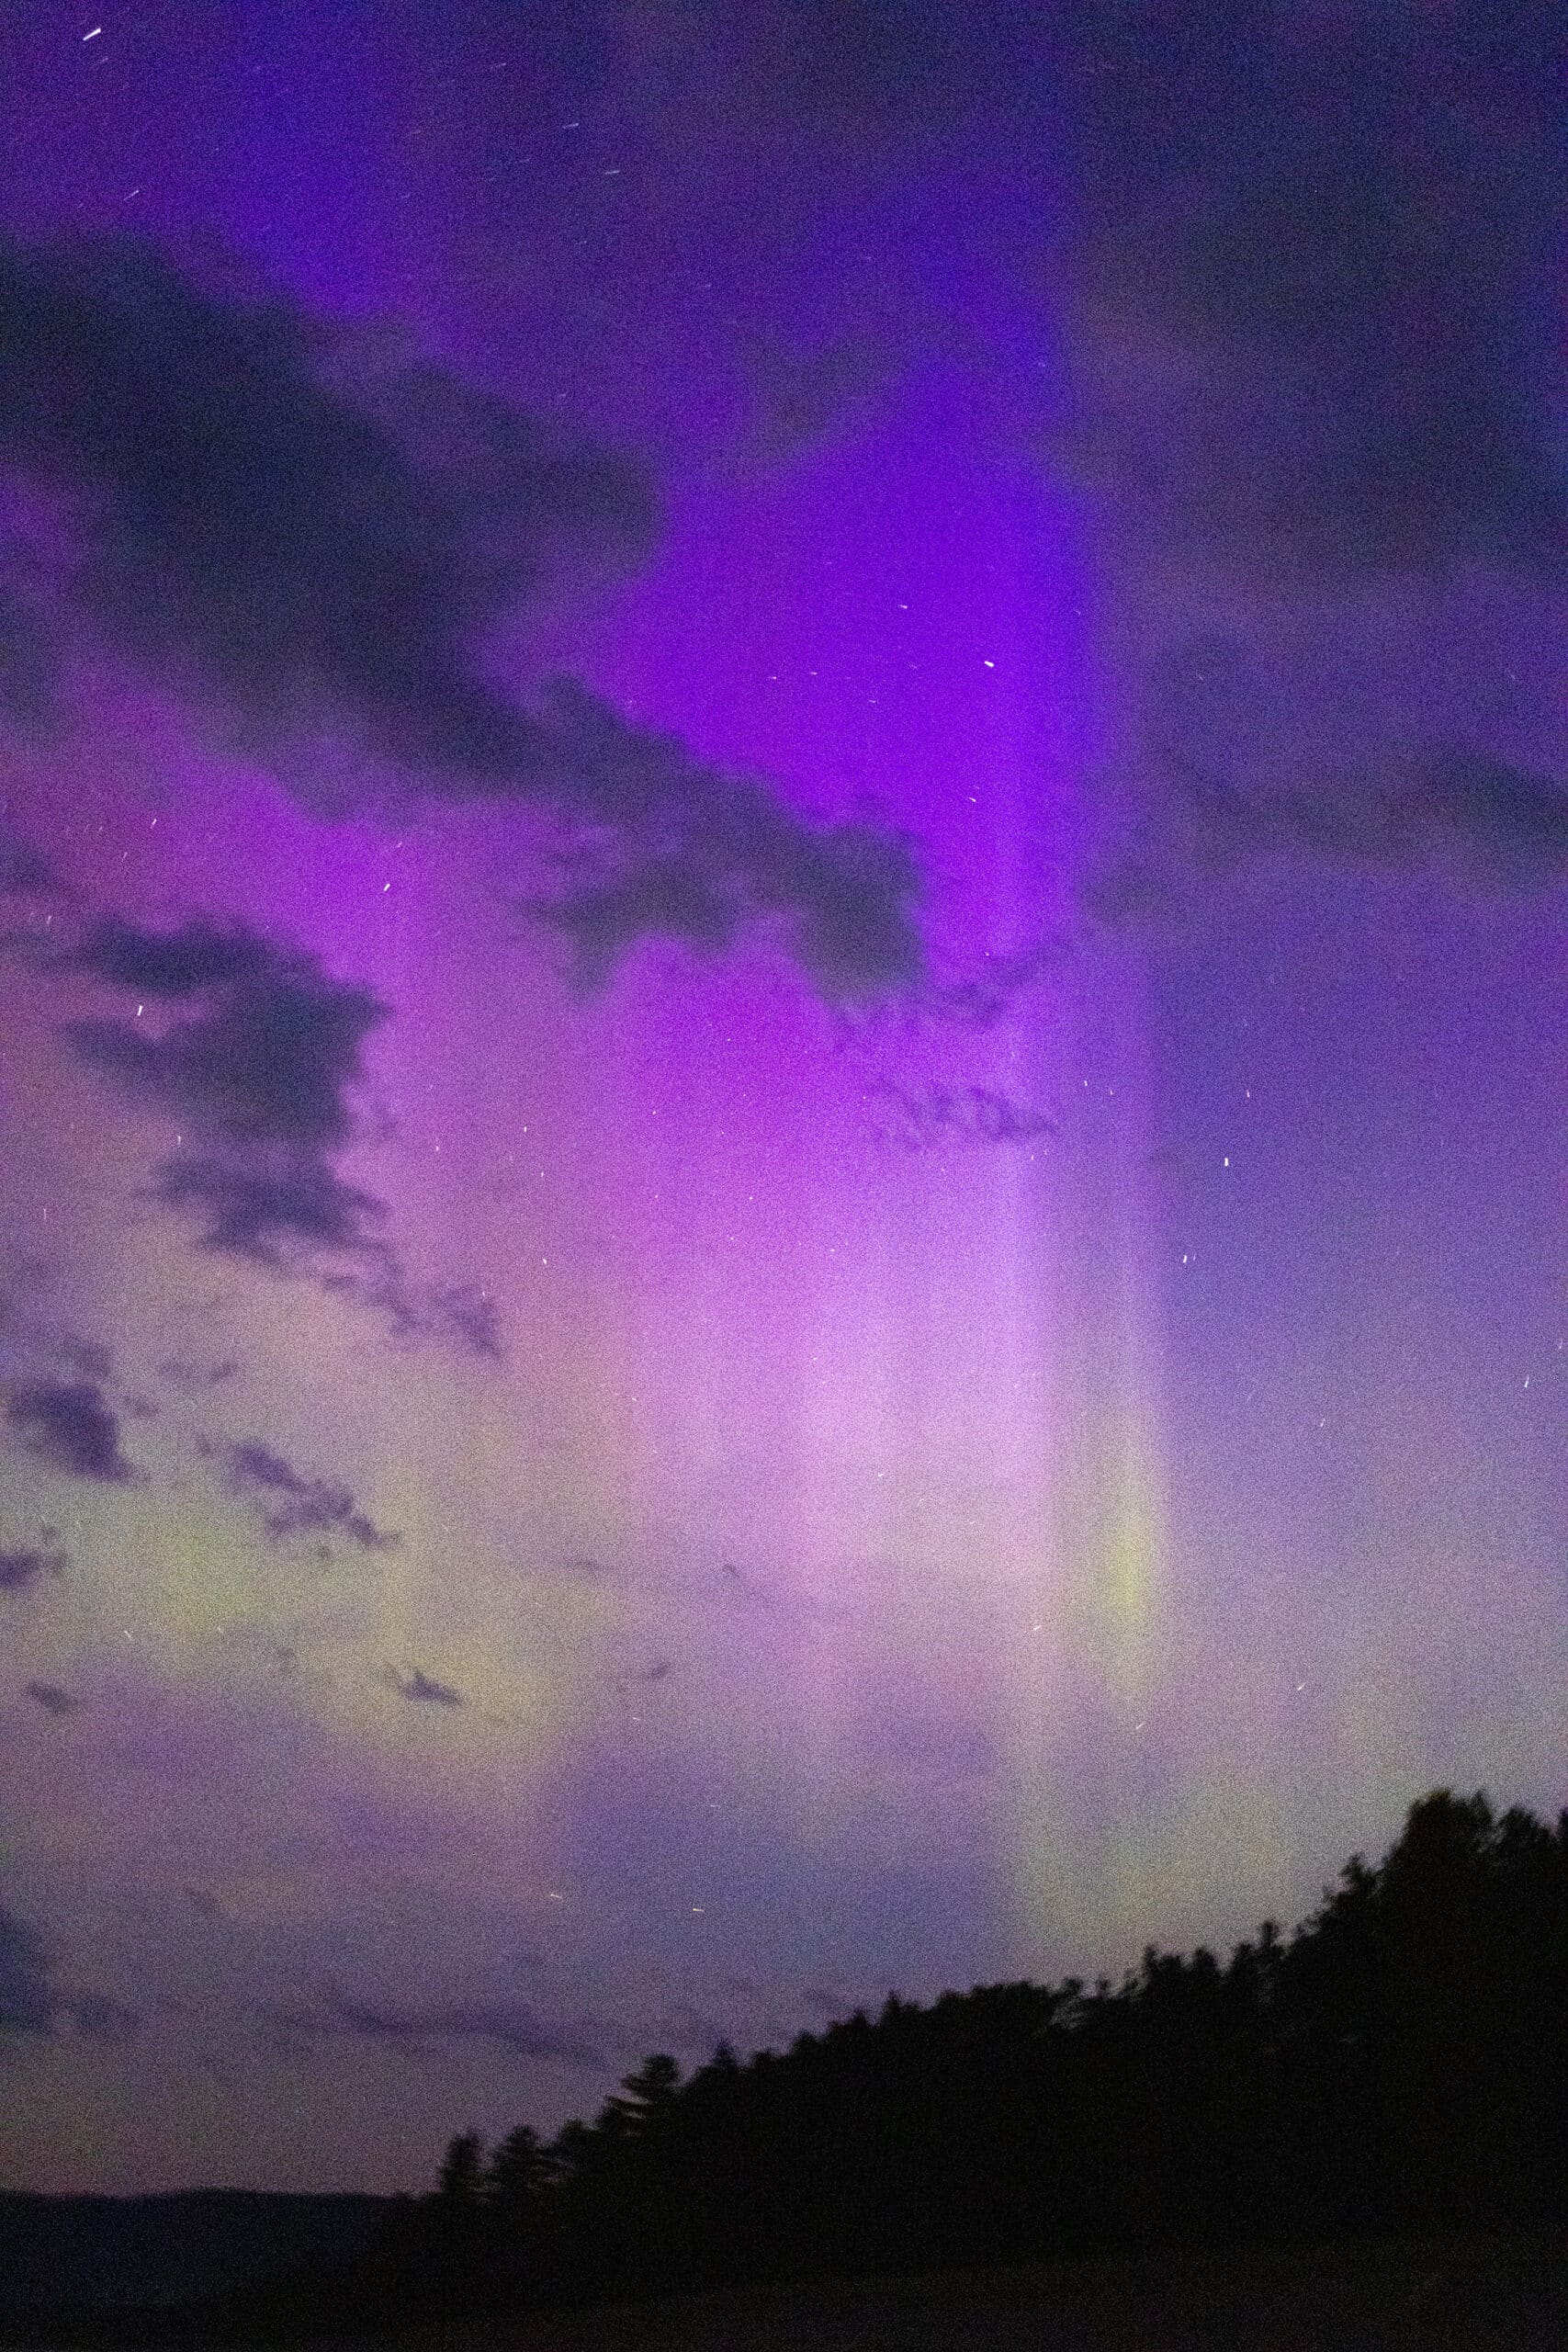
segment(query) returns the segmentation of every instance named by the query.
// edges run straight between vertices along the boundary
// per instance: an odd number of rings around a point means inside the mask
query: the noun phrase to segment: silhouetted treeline
[[[1530,1815],[1439,1792],[1418,1803],[1381,1867],[1353,1859],[1312,1917],[1285,1939],[1269,1924],[1224,1961],[1203,1948],[1186,1957],[1151,1951],[1122,1985],[1004,1984],[942,1996],[929,2008],[898,2000],[742,2063],[726,2048],[684,2083],[672,2058],[651,2056],[591,2124],[570,2122],[547,2143],[525,2125],[490,2152],[470,2135],[450,2143],[435,2193],[407,2206],[381,2250],[380,2292],[405,2310],[605,2296],[844,2271],[1023,2261],[1124,2247],[1490,2231],[1561,2222],[1568,2203],[1568,1813],[1553,1831]]]

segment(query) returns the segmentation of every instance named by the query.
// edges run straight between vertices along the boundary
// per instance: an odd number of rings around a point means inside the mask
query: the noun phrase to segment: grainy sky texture
[[[642,2053],[773,2041],[886,1994],[1100,1969],[1311,1908],[1325,1874],[1438,1782],[1554,1810],[1565,1801],[1563,1033],[1568,859],[1561,30],[1548,6],[1326,0],[1312,7],[585,0],[105,0],[100,14],[38,0],[0,27],[0,2181],[53,2188],[419,2186],[449,2132],[586,2112]]]

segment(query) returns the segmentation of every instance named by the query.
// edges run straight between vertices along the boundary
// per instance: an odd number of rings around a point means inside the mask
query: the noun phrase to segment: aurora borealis
[[[1551,10],[1345,2],[1303,9],[504,0],[114,0],[100,16],[40,0],[0,30],[12,125],[0,167],[0,2182],[51,2188],[417,2187],[448,2132],[585,2113],[645,2052],[759,2046],[898,1992],[1101,1969],[1311,1909],[1325,1874],[1438,1783],[1556,1812],[1564,1781],[1563,878],[1568,854],[1560,126]]]

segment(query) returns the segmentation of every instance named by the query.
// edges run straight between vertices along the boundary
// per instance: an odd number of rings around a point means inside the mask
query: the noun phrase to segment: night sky
[[[1568,788],[1560,21],[1527,0],[955,6],[945,0],[30,0],[0,31],[0,2185],[57,2188],[420,2187],[450,2132],[586,2114],[644,2052],[753,2049],[898,1992],[1102,1970],[1310,1911],[1335,1868],[1439,1783],[1553,1811],[1568,1801],[1563,1151]]]

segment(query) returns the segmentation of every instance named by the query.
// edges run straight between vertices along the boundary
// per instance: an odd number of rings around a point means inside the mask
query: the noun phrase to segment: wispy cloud
[[[965,1148],[1027,1145],[1056,1132],[1056,1120],[1042,1111],[1024,1106],[1002,1090],[980,1084],[951,1085],[934,1080],[919,1087],[882,1079],[868,1090],[868,1106],[874,1133],[913,1152]]]
[[[196,921],[158,932],[111,918],[98,921],[58,962],[118,991],[133,1008],[119,1015],[76,1020],[67,1031],[78,1053],[133,1099],[177,1124],[176,1149],[154,1171],[153,1194],[166,1206],[196,1216],[202,1248],[287,1274],[306,1275],[380,1312],[400,1333],[445,1335],[492,1358],[501,1352],[497,1321],[482,1295],[449,1285],[419,1286],[385,1235],[386,1204],[341,1175],[336,1157],[359,1138],[357,1099],[364,1084],[366,1044],[389,1011],[372,992],[330,976],[317,958],[243,930]]]
[[[516,1998],[406,2004],[374,2001],[354,1996],[338,1984],[328,1984],[310,2007],[270,2012],[273,2021],[305,2035],[344,2035],[400,2046],[477,2041],[494,2043],[520,2056],[559,2060],[587,2067],[603,2066],[612,2054],[608,2038],[591,2020],[566,2026],[544,2019],[531,2005]]]
[[[382,1530],[358,1507],[350,1490],[337,1482],[303,1476],[280,1456],[254,1440],[231,1444],[226,1456],[230,1489],[254,1502],[269,1536],[277,1542],[304,1533],[340,1534],[363,1549],[380,1550],[393,1547],[401,1540],[396,1532]]]
[[[453,1687],[429,1676],[417,1668],[402,1672],[389,1666],[383,1678],[389,1688],[401,1697],[412,1702],[459,1709],[466,1703],[462,1693]]]
[[[61,1687],[44,1680],[30,1679],[24,1686],[25,1695],[56,1719],[62,1719],[79,1711],[82,1702]]]

